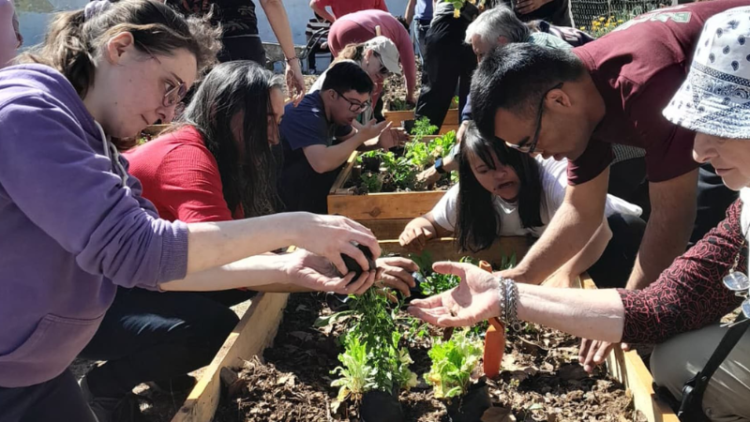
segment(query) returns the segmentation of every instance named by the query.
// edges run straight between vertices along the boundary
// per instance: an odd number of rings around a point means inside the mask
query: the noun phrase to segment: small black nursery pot
[[[363,272],[363,270],[356,260],[344,254],[341,254],[343,260],[349,272],[354,272],[355,276],[352,282],[354,282],[360,277]],[[357,245],[357,248],[361,250],[364,254],[367,259],[369,266],[369,270],[376,270],[376,264],[371,251],[369,248],[363,245]]]
[[[374,172],[378,172],[382,161],[379,157],[368,157],[362,156],[362,170]]]
[[[371,391],[364,394],[362,402],[360,406],[360,422],[405,422],[405,417],[401,405],[398,400],[398,393],[392,394],[382,391]]]
[[[483,415],[492,405],[488,387],[484,378],[482,378],[475,384],[471,384],[468,389],[467,393],[462,397],[453,398],[450,403],[446,405],[448,416],[452,422],[480,422]]]
[[[402,126],[407,134],[411,134],[414,128],[416,120],[405,120],[403,121],[402,122]]]

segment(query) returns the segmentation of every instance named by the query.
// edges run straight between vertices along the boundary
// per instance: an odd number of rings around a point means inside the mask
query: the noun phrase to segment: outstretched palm
[[[470,326],[500,314],[500,309],[497,278],[473,265],[448,262],[435,263],[433,268],[437,273],[452,274],[461,277],[461,282],[457,287],[448,291],[423,300],[414,300],[408,310],[413,315],[435,325],[442,326]]]

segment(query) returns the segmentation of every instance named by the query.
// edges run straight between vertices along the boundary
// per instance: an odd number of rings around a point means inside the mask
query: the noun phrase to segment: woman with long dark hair
[[[277,162],[270,147],[278,143],[278,125],[284,112],[283,80],[251,61],[235,61],[217,65],[201,83],[180,122],[165,134],[125,154],[130,164],[130,173],[142,181],[144,197],[153,202],[163,219],[190,223],[223,221],[268,215],[279,211],[275,177]],[[239,320],[229,307],[250,298],[257,291],[299,291],[326,290],[327,286],[301,282],[289,283],[270,278],[268,284],[256,282],[249,290],[230,290],[198,293],[174,292],[163,293],[142,289],[120,289],[100,328],[81,355],[108,362],[91,370],[81,382],[84,392],[98,415],[109,414],[124,403],[135,403],[129,393],[137,384],[149,381],[152,388],[174,391],[190,389],[196,381],[186,373],[208,364]],[[415,270],[402,259],[379,262],[386,273],[382,280],[406,279],[408,271],[393,268],[393,264]],[[301,260],[310,262],[316,258],[300,250]],[[289,268],[290,274],[300,268]],[[402,283],[407,292],[409,283]],[[362,293],[368,286],[353,293]]]
[[[538,239],[564,199],[567,184],[566,173],[567,162],[530,156],[508,148],[503,143],[484,139],[473,124],[468,125],[465,140],[460,144],[459,163],[459,184],[451,188],[430,212],[411,221],[400,236],[400,244],[418,249],[422,249],[430,238],[455,236],[459,250],[475,252],[489,248],[499,236],[530,236]],[[639,218],[640,208],[610,195],[607,200],[606,209],[607,218],[583,250],[555,273],[554,285],[568,285],[590,267],[595,276],[600,265],[591,266],[601,258],[611,268],[613,258],[621,265],[632,265],[644,224]],[[614,233],[618,240],[618,249],[603,253]]]

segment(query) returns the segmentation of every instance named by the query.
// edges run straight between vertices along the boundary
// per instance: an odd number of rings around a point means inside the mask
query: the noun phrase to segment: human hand
[[[435,325],[444,327],[471,326],[477,323],[500,315],[500,295],[498,294],[499,280],[491,274],[474,265],[449,262],[438,262],[433,265],[433,270],[439,273],[456,275],[461,278],[460,284],[455,288],[423,300],[414,300],[408,308],[409,313],[416,317]]]
[[[358,128],[358,134],[362,135],[362,142],[364,142],[380,136],[385,131],[390,128],[391,122],[385,121],[377,123],[375,119],[371,119],[370,121]]]
[[[374,284],[376,274],[375,270],[363,272],[355,281],[353,272],[341,277],[331,262],[324,257],[312,253],[303,249],[299,249],[293,253],[282,256],[282,267],[290,284],[300,286],[314,291],[331,292],[346,295],[353,294],[358,295],[362,294]]]
[[[419,270],[418,265],[413,261],[409,259],[400,257],[389,257],[385,258],[381,258],[376,261],[377,267],[377,272],[375,286],[380,287],[388,287],[399,291],[406,297],[410,296],[410,288],[416,287],[416,282],[411,274]]]
[[[582,339],[581,346],[579,352],[579,362],[583,365],[585,372],[592,373],[595,367],[603,363],[611,352],[613,348],[616,344],[602,341]],[[625,351],[629,351],[631,347],[626,343],[620,343],[620,347]]]
[[[551,1],[552,0],[519,0],[516,4],[516,12],[520,14],[527,14],[533,12]]]
[[[287,62],[285,73],[286,82],[288,95],[293,99],[294,105],[296,107],[304,97],[306,91],[305,86],[304,78],[302,74],[299,57]]]
[[[319,215],[309,213],[294,213],[288,228],[293,234],[295,245],[327,258],[331,261],[341,274],[347,274],[348,271],[341,254],[345,254],[355,260],[364,269],[369,268],[369,264],[363,252],[357,248],[355,244],[363,245],[369,248],[374,257],[380,256],[381,250],[376,239],[371,230],[352,220],[341,216]]]
[[[432,185],[440,179],[441,175],[434,167],[435,166],[431,166],[425,170],[421,172],[417,175],[417,182],[426,186]]]
[[[400,147],[404,145],[409,139],[409,138],[405,131],[401,128],[390,128],[390,127],[381,133],[378,144],[382,149],[388,150],[394,147]]]
[[[435,233],[428,228],[416,225],[407,225],[406,227],[399,237],[399,241],[400,245],[417,252],[423,250],[426,245],[427,241],[435,237]]]

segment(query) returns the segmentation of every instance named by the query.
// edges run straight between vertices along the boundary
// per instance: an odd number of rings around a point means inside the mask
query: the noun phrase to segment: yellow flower
[[[581,30],[585,31],[586,30],[585,26],[581,26],[580,29]]]
[[[616,22],[618,22],[618,24],[620,24],[624,23],[624,20],[620,19]]]
[[[604,17],[600,17],[599,20],[600,21],[605,21],[605,18]]]
[[[461,13],[460,9],[454,9],[453,17],[456,18],[460,18],[461,14]]]

